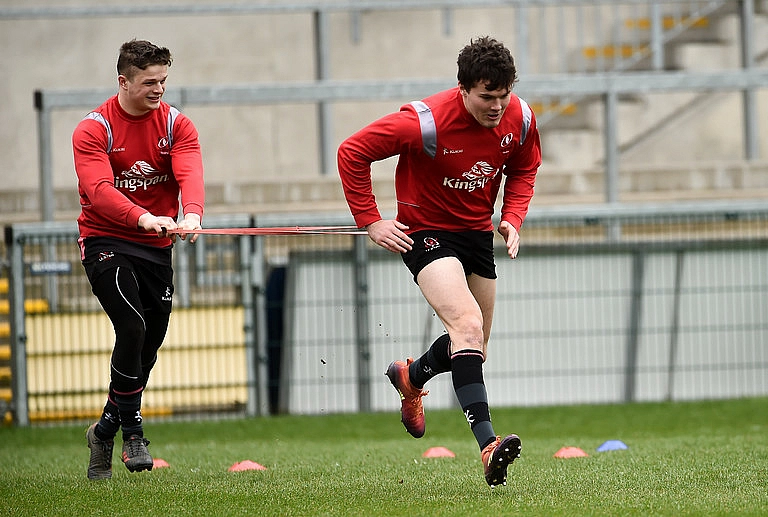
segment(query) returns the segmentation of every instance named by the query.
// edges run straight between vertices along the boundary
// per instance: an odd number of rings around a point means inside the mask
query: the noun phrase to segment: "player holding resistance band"
[[[73,133],[73,151],[82,211],[78,219],[81,259],[94,293],[113,324],[115,339],[110,365],[110,382],[106,404],[100,420],[88,428],[86,435],[90,457],[87,473],[89,479],[111,478],[114,437],[122,427],[122,460],[130,472],[153,469],[153,459],[147,448],[149,441],[144,437],[141,410],[142,395],[167,330],[174,292],[171,253],[177,235],[194,243],[197,237],[193,230],[200,229],[204,203],[203,166],[197,130],[188,118],[162,100],[172,59],[169,50],[145,41],[132,40],[121,46],[117,63],[118,93],[84,118]],[[184,216],[177,225],[180,195]]]
[[[499,230],[511,259],[518,255],[520,229],[532,198],[535,178],[541,161],[540,143],[534,115],[527,103],[510,92],[518,77],[512,55],[503,44],[489,37],[480,37],[463,48],[458,57],[458,86],[409,104],[363,128],[341,144],[338,151],[338,168],[348,205],[358,227],[365,227],[371,240],[389,251],[400,253],[425,298],[447,329],[418,360],[394,361],[385,372],[401,397],[402,421],[407,431],[416,438],[424,436],[425,424],[422,402],[424,384],[439,373],[450,372],[455,393],[480,449],[486,482],[492,487],[506,483],[507,466],[520,456],[521,442],[517,435],[497,436],[492,426],[483,374],[494,309],[496,285],[492,216],[497,195],[503,183],[503,200]],[[383,220],[372,192],[371,163],[399,155],[395,176],[397,215],[395,220]]]

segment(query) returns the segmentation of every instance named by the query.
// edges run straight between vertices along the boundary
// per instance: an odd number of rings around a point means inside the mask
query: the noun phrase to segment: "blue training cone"
[[[624,450],[629,448],[625,443],[620,440],[608,440],[598,447],[597,450],[598,452],[602,452],[618,450]]]

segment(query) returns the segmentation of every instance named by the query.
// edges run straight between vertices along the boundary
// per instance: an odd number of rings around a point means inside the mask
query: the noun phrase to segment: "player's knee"
[[[114,326],[115,334],[118,341],[137,344],[143,344],[145,336],[145,328],[143,323],[140,319],[137,318],[124,321],[119,324]]]
[[[460,337],[461,345],[462,348],[470,348],[479,350],[483,350],[485,341],[484,337],[482,319],[474,316],[468,316],[460,319],[457,323],[457,333]]]

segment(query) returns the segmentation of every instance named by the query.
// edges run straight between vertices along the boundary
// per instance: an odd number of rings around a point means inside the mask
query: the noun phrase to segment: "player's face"
[[[150,65],[145,70],[135,69],[135,75],[130,79],[123,75],[119,75],[119,83],[121,91],[121,106],[129,113],[133,115],[140,115],[159,108],[161,99],[164,93],[168,67],[167,65]]]
[[[482,126],[488,128],[495,128],[500,123],[502,116],[510,101],[511,88],[505,88],[494,90],[487,90],[487,82],[477,82],[469,91],[460,86],[461,91],[466,109],[475,119]]]

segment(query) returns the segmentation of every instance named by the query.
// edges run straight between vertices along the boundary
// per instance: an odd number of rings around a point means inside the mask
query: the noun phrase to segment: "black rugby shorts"
[[[411,250],[401,254],[403,261],[411,272],[416,283],[419,272],[427,265],[437,259],[447,257],[456,257],[461,263],[466,275],[474,274],[486,278],[497,279],[494,257],[493,241],[494,236],[492,231],[466,231],[456,232],[433,230],[416,231],[408,235],[413,239],[414,243]]]

